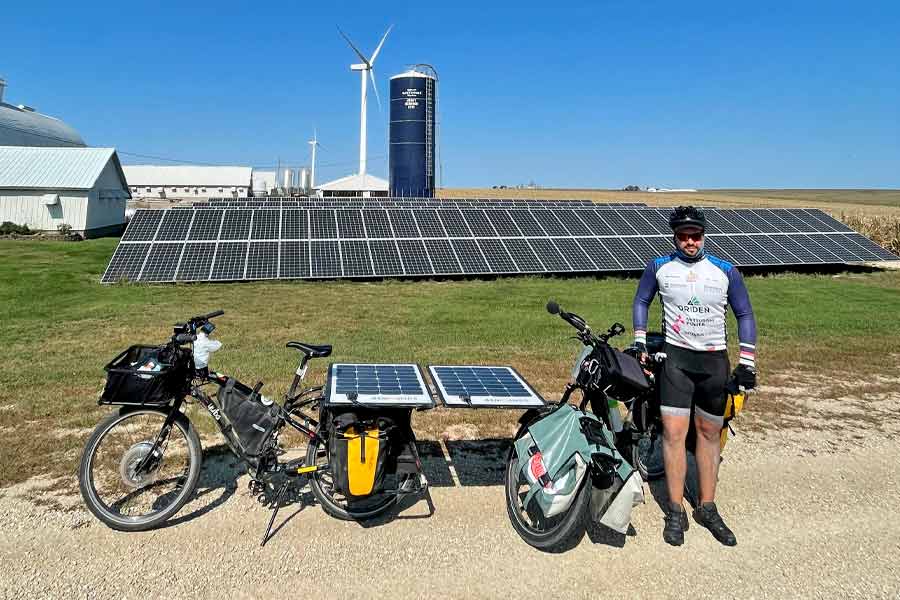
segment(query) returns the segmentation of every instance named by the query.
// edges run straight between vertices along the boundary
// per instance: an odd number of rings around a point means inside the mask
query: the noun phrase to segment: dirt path
[[[730,443],[722,470],[719,506],[740,539],[737,548],[722,548],[704,529],[692,525],[683,548],[670,548],[661,541],[662,513],[652,494],[634,511],[634,535],[625,537],[594,529],[576,549],[561,555],[546,555],[522,543],[508,523],[500,483],[503,442],[449,442],[446,455],[437,444],[424,444],[436,513],[429,517],[425,501],[406,508],[396,519],[366,527],[329,518],[317,507],[287,506],[279,515],[274,536],[264,549],[258,546],[268,515],[246,492],[246,476],[236,480],[226,456],[207,458],[200,496],[180,512],[173,526],[141,535],[112,532],[78,509],[78,498],[57,497],[49,508],[39,481],[0,492],[0,597],[222,597],[389,597],[396,598],[547,597],[741,597],[898,597],[900,593],[900,522],[895,515],[900,503],[900,429],[895,418],[875,428],[861,420],[832,430],[773,428],[765,433],[739,435]],[[899,401],[891,392],[872,401],[878,411]]]

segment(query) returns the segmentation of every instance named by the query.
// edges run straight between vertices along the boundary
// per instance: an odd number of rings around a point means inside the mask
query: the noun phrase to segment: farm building
[[[126,202],[130,198],[127,182],[114,148],[64,148],[0,146],[0,222],[8,221],[40,231],[57,231],[59,225],[67,224],[76,232],[90,238],[120,233],[124,228]]]
[[[315,187],[319,195],[327,197],[354,196],[374,197],[379,196],[385,197],[388,196],[388,181],[368,174],[353,174]]]
[[[194,199],[229,196],[247,197],[252,185],[252,171],[251,167],[231,166],[183,166],[125,165],[124,170],[131,189],[132,196],[136,198],[189,198]]]
[[[4,102],[4,95],[6,84],[4,80],[0,79],[0,146],[64,147],[82,147],[86,145],[78,133],[71,127],[59,119],[39,113],[33,108],[21,104],[17,106]]]

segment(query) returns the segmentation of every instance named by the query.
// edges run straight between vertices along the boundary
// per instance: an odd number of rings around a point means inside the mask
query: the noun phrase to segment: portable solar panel
[[[434,400],[423,378],[421,370],[417,364],[357,364],[333,363],[329,369],[326,386],[326,404],[345,406],[352,405],[430,408],[434,406]]]
[[[441,400],[447,407],[460,408],[530,408],[544,406],[546,402],[521,376],[516,370],[508,366],[474,366],[458,365],[456,366],[428,366],[429,373]]]

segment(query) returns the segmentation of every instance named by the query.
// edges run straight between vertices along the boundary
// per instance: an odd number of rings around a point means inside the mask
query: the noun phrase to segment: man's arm
[[[638,286],[633,302],[632,312],[633,320],[634,342],[646,345],[646,332],[647,328],[649,307],[653,300],[658,290],[658,286],[656,277],[657,267],[656,261],[654,260],[648,263],[640,280]]]
[[[747,290],[741,275],[736,268],[731,268],[728,274],[728,302],[734,312],[738,325],[738,336],[740,344],[740,355],[739,364],[755,368],[755,361],[757,334],[755,318]]]

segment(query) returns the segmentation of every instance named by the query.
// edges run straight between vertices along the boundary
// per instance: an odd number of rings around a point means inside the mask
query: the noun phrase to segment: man
[[[648,308],[658,293],[662,305],[666,360],[659,378],[663,432],[663,450],[670,505],[666,512],[663,536],[667,544],[682,545],[688,525],[687,515],[682,505],[686,467],[686,439],[692,414],[697,435],[695,452],[698,468],[700,491],[699,503],[693,514],[695,521],[708,529],[720,543],[730,546],[736,545],[736,537],[724,522],[714,502],[720,456],[720,434],[726,402],[726,386],[730,368],[726,345],[726,311],[731,306],[737,319],[741,358],[733,374],[736,383],[750,390],[756,385],[755,357],[756,325],[748,294],[741,275],[733,265],[704,251],[705,216],[699,209],[689,206],[676,208],[670,216],[669,225],[673,229],[675,249],[672,254],[655,259],[648,264],[640,280],[633,304],[633,325],[636,345],[645,357]]]

